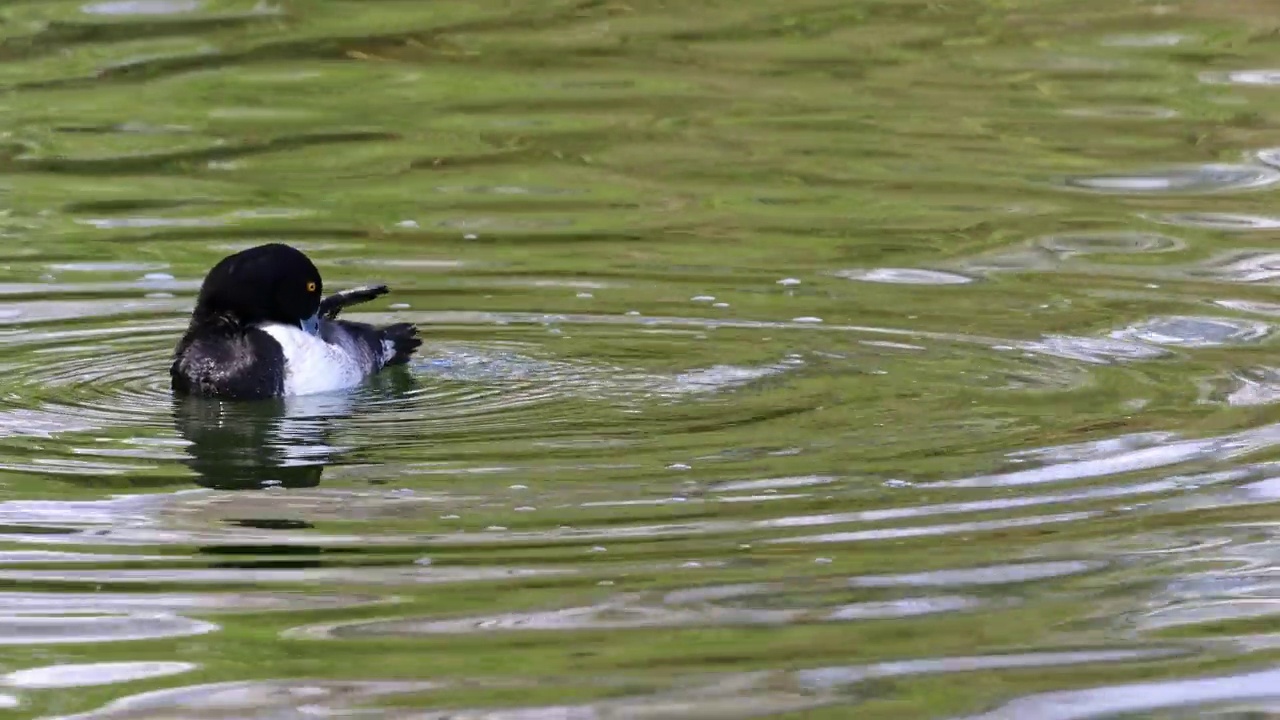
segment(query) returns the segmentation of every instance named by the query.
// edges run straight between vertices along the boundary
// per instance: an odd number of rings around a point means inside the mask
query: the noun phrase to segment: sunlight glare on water
[[[548,719],[1268,717],[1279,713],[1280,361],[1276,361],[1280,271],[1280,63],[1274,7],[1262,1],[687,3],[166,0],[55,1],[0,7],[4,117],[0,165],[0,717],[90,719],[320,717]],[[225,254],[265,242],[288,242],[313,257],[329,290],[386,282],[393,292],[351,313],[358,321],[418,323],[426,343],[411,364],[347,392],[248,404],[171,397],[167,367],[205,271]]]

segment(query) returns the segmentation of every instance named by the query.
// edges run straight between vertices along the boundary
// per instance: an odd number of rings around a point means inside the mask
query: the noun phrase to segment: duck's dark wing
[[[321,318],[332,320],[346,307],[366,302],[388,293],[390,289],[385,285],[375,285],[377,286],[363,287],[341,291],[325,298],[321,301],[318,313]]]
[[[367,373],[374,373],[388,366],[406,363],[415,350],[423,343],[417,335],[417,327],[410,323],[400,323],[384,326],[377,326],[349,320],[327,320],[320,323],[320,337],[327,342],[342,347],[364,367]]]
[[[282,348],[270,335],[256,328],[236,332],[199,328],[191,330],[180,342],[170,369],[172,388],[176,394],[233,399],[260,399],[279,396],[283,393],[285,362]]]

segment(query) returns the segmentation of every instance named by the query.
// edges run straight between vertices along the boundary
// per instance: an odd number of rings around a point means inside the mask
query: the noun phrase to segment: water
[[[1276,360],[1280,267],[1280,58],[1271,3],[1235,1],[695,3],[125,0],[10,4],[0,9],[3,157],[0,194],[0,716],[87,719],[319,717],[656,720],[683,718],[1256,718],[1280,715],[1280,515],[1280,361]],[[352,393],[249,406],[171,399],[166,364],[203,272],[226,253],[265,241],[288,241],[314,256],[330,289],[384,281],[394,292],[355,315],[365,321],[415,321],[428,341],[419,360]]]

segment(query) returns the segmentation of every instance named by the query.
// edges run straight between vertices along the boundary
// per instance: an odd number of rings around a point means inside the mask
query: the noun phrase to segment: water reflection
[[[324,468],[340,450],[327,442],[332,432],[330,420],[350,416],[352,401],[344,396],[322,396],[304,404],[301,409],[291,412],[285,402],[234,403],[198,398],[175,399],[174,420],[180,434],[189,444],[184,449],[190,458],[184,463],[196,473],[196,483],[206,488],[227,490],[259,489],[276,485],[288,488],[314,487],[318,485]]]
[[[176,398],[173,402],[174,423],[182,438],[187,440],[185,464],[197,474],[196,483],[209,489],[228,490],[260,489],[269,487],[302,488],[319,486],[325,467],[339,459],[350,448],[334,442],[343,424],[369,406],[402,398],[415,384],[408,373],[392,371],[375,377],[357,391],[301,396],[253,403],[231,402],[205,398]]]

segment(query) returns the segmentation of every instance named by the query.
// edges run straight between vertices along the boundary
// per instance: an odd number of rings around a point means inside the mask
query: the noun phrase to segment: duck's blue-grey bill
[[[300,322],[301,327],[305,332],[318,337],[320,324],[319,313],[313,315],[309,318],[305,319]]]

